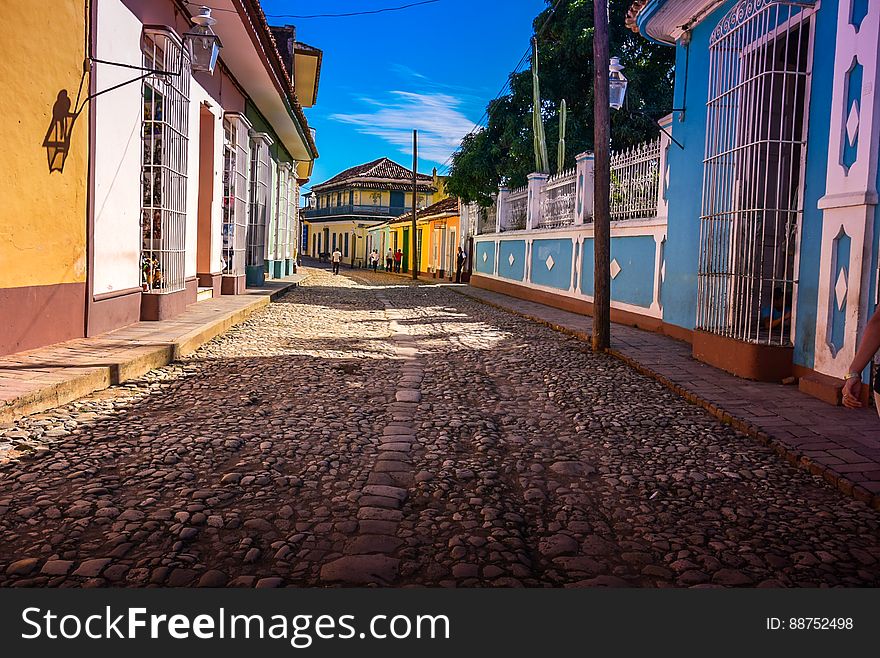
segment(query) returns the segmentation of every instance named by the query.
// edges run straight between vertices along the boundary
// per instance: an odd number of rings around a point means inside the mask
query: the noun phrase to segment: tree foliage
[[[557,139],[559,132],[559,105],[566,98],[568,115],[564,167],[573,167],[576,154],[593,149],[593,8],[591,0],[562,0],[539,39],[539,64],[544,126],[549,139]],[[512,188],[524,185],[534,168],[532,105],[533,91],[531,70],[510,74],[510,92],[489,103],[487,125],[463,140],[460,150],[453,156],[447,190],[467,202],[488,203],[502,181]],[[610,2],[609,23],[611,54],[619,56],[629,82],[625,109],[612,113],[612,149],[621,149],[655,137],[659,129],[639,112],[658,118],[672,109],[672,95],[674,48],[652,43],[627,28],[624,23],[629,2]],[[546,0],[548,7],[535,18],[532,29],[537,33],[546,22],[555,0]],[[550,152],[550,171],[558,171],[557,154]]]

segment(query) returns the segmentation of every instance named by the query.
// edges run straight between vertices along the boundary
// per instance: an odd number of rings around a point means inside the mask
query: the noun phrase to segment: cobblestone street
[[[374,584],[392,586],[880,586],[880,514],[845,496],[610,356],[596,355],[577,339],[466,298],[449,287],[411,284],[398,276],[313,270],[306,283],[182,361],[59,408],[0,426],[0,445],[25,454],[0,468],[0,584],[8,586],[313,586]]]

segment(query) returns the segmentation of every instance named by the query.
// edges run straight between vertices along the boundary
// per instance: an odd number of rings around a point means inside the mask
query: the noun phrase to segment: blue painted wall
[[[665,248],[666,276],[662,289],[665,321],[689,329],[695,327],[701,202],[708,80],[708,45],[711,32],[735,3],[731,0],[712,13],[693,29],[689,49],[679,44],[676,48],[676,75],[673,106],[687,109],[682,122],[676,113],[672,123],[672,134],[685,148],[671,147],[669,152],[670,182],[668,191],[669,207],[668,241]],[[816,18],[815,43],[822,45],[815,49],[809,116],[809,129],[801,247],[795,355],[795,362],[808,367],[813,366],[818,292],[818,272],[821,243],[821,214],[816,203],[824,195],[828,150],[828,127],[830,119],[830,92],[833,82],[833,54],[836,41],[837,0],[824,0]]]
[[[652,236],[635,236],[633,237],[621,237],[612,239],[610,252],[612,261],[616,259],[621,269],[617,277],[611,280],[611,300],[648,308],[653,303],[656,243]]]
[[[475,271],[479,273],[492,275],[494,272],[495,248],[496,249],[494,241],[486,241],[476,243],[476,257],[474,267]]]
[[[592,297],[594,294],[594,273],[595,269],[594,246],[594,240],[592,238],[584,240],[582,248],[583,253],[580,277],[580,288],[582,293]]]
[[[525,264],[526,244],[524,240],[501,240],[499,250],[498,275],[505,278],[518,281],[523,281],[525,277]],[[510,263],[510,256],[513,255],[513,264]]]
[[[828,146],[831,109],[831,91],[833,84],[833,55],[836,43],[838,0],[823,0],[815,19],[815,44],[811,95],[809,113],[809,129],[804,196],[804,212],[802,224],[794,362],[810,369],[814,366],[818,298],[819,266],[821,254],[822,214],[817,205],[820,198],[825,195],[828,158]]]
[[[532,246],[531,271],[531,281],[536,284],[569,291],[571,285],[572,271],[573,244],[571,239],[544,239],[533,241]],[[548,270],[547,265],[547,260],[551,255],[553,260],[553,267]]]

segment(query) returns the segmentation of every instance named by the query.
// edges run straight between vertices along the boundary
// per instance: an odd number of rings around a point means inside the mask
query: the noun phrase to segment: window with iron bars
[[[143,68],[169,73],[155,73],[144,78],[142,85],[143,101],[141,201],[141,283],[144,291],[150,293],[169,293],[185,289],[186,201],[188,146],[190,63],[176,36],[166,32],[147,30],[142,37]]]
[[[249,131],[249,123],[241,114],[227,113],[224,118],[224,155],[222,244],[224,265],[223,274],[238,276],[245,274],[248,223],[249,151],[248,135]]]
[[[710,36],[709,61],[709,95],[703,183],[698,281],[697,325],[700,329],[739,340],[774,345],[791,345],[797,278],[796,265],[803,204],[803,188],[812,49],[812,1],[741,0],[721,21]]]
[[[266,234],[268,221],[269,203],[269,192],[271,180],[271,175],[269,151],[272,141],[266,133],[255,133],[250,141],[251,161],[250,210],[248,232],[247,266],[261,268],[265,265],[266,243]]]

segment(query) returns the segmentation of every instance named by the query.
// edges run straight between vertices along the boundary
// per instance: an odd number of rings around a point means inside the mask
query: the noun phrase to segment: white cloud
[[[470,120],[458,109],[462,103],[460,99],[443,93],[420,93],[401,91],[391,91],[385,101],[367,98],[358,99],[376,110],[369,112],[331,115],[331,119],[354,125],[359,132],[378,137],[397,147],[400,152],[412,156],[412,130],[416,128],[419,132],[419,158],[442,164],[458,146],[461,140],[474,127],[474,122]]]

